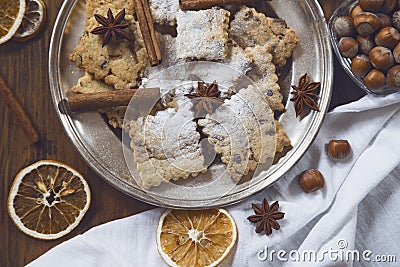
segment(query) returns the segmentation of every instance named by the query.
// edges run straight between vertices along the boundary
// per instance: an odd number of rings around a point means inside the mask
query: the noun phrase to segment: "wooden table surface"
[[[0,98],[0,177],[1,181],[0,186],[0,227],[1,231],[0,246],[0,266],[22,266],[28,263],[56,245],[86,231],[92,227],[116,219],[132,215],[151,208],[150,206],[127,196],[115,189],[100,178],[86,165],[65,134],[54,110],[50,94],[48,80],[48,52],[51,33],[57,14],[62,4],[63,0],[45,0],[48,15],[45,29],[34,39],[23,43],[19,43],[11,41],[0,46],[0,74],[8,84],[27,112],[40,135],[42,142],[30,146],[22,130],[15,122],[9,111],[5,108],[5,104]],[[41,241],[27,236],[16,228],[7,213],[7,201],[8,193],[15,175],[22,168],[41,159],[54,159],[74,166],[84,174],[90,185],[92,192],[92,201],[90,209],[78,227],[65,237],[54,241]],[[332,101],[332,107],[355,100],[363,95],[342,70],[336,61],[335,63],[335,86]],[[328,0],[320,0],[327,17],[340,1]]]

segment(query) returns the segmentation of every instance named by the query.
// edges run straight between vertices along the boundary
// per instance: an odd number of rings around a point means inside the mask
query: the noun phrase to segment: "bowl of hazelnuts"
[[[395,92],[400,91],[400,0],[345,0],[334,12],[329,22],[330,35],[333,47],[341,65],[355,83],[361,88],[368,93],[379,95],[383,95]]]

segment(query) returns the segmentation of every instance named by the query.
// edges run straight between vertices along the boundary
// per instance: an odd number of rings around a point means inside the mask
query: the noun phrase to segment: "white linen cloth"
[[[340,252],[358,249],[361,257],[364,250],[371,250],[373,255],[366,255],[373,259],[376,254],[393,255],[397,256],[396,260],[400,263],[400,245],[398,241],[400,234],[400,211],[399,207],[400,200],[400,92],[384,97],[366,96],[355,102],[337,108],[328,114],[316,139],[302,158],[288,173],[272,186],[236,205],[227,207],[237,224],[239,233],[237,246],[231,266],[380,266],[379,262],[369,263],[364,261],[329,258],[325,253],[324,261],[293,261],[289,256],[296,257],[290,250],[296,250],[300,253],[306,249],[321,253],[330,249]],[[166,266],[156,250],[156,226],[163,209],[159,208],[96,227],[57,246],[27,266],[33,267],[38,266]],[[248,222],[247,217],[252,214],[251,203],[261,202],[264,197],[271,202],[279,200],[281,211],[285,212],[285,218],[280,221],[281,229],[269,236],[254,233],[255,225]],[[317,168],[323,173],[326,183],[324,189],[308,194],[303,193],[298,184],[297,175],[310,168]],[[348,139],[353,149],[351,158],[344,162],[334,162],[327,157],[324,145],[332,139]],[[260,252],[267,246],[269,251],[284,249],[287,255],[280,255],[288,261],[278,259],[275,253],[273,260],[261,260],[266,254]],[[381,266],[399,266],[385,263]]]

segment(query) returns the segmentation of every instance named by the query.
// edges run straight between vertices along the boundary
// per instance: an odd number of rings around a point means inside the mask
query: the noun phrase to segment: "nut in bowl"
[[[400,91],[400,78],[396,76],[400,71],[400,25],[398,17],[400,17],[400,4],[398,1],[388,0],[377,1],[367,0],[353,1],[355,0],[346,0],[335,10],[329,22],[329,28],[332,45],[342,67],[350,77],[361,89],[370,94],[381,95],[385,95]]]

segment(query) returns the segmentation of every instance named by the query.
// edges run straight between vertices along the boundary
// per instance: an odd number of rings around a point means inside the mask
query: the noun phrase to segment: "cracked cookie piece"
[[[271,53],[272,49],[269,45],[259,46],[257,45],[253,47],[248,47],[245,51],[247,55],[252,61],[253,69],[248,75],[259,88],[262,92],[266,98],[270,106],[273,111],[281,111],[285,108],[283,104],[283,97],[280,91],[280,87],[278,83],[278,77],[276,74],[276,67],[272,62],[272,58],[273,58]]]
[[[291,142],[285,131],[280,124],[276,119],[275,123],[276,127],[276,152],[283,152],[284,148],[287,147],[291,146]]]
[[[103,15],[105,9],[106,13],[109,8],[113,10],[121,10],[125,8],[126,12],[126,14],[133,14],[134,12],[134,5],[133,0],[87,0],[86,3],[86,21],[87,21],[91,18],[93,18],[95,14],[98,14]]]
[[[251,46],[259,45],[263,46],[267,44],[273,48],[272,52],[273,56],[273,63],[278,67],[286,66],[286,60],[291,56],[299,41],[293,29],[287,27],[286,22],[282,19],[266,17],[263,13],[258,12],[253,8],[243,6],[236,14],[234,20],[231,21],[230,26],[229,35],[243,48]]]
[[[151,115],[130,121],[127,130],[131,139],[131,146],[134,151],[134,159],[136,163],[140,178],[141,186],[147,189],[153,186],[158,186],[163,182],[168,182],[171,180],[186,179],[190,176],[196,177],[200,172],[206,172],[207,168],[200,143],[200,134],[196,131],[197,125],[193,120],[194,116],[191,101],[178,101],[178,109],[170,108],[159,111],[153,116]]]
[[[94,79],[93,75],[85,73],[85,75],[79,79],[77,85],[72,88],[73,93],[83,94],[90,93],[105,92],[115,90],[112,86],[108,85],[101,81]],[[98,111],[106,115],[108,119],[108,123],[115,128],[123,128],[123,119],[126,111],[126,107],[122,106],[117,107],[99,109]]]
[[[228,49],[228,29],[230,12],[221,8],[214,7],[210,9],[197,11],[179,11],[177,14],[177,53],[179,58],[184,59],[191,58],[209,60],[221,60],[227,57]]]
[[[117,89],[125,89],[134,88],[137,84],[137,80],[142,76],[142,72],[147,64],[147,53],[142,38],[138,24],[132,15],[126,15],[125,21],[131,25],[126,29],[135,41],[122,41],[117,43],[113,43],[102,47],[102,37],[89,32],[99,25],[93,16],[86,21],[86,29],[70,57],[70,60],[76,63],[79,67],[84,69],[89,73],[93,75],[96,80],[103,80],[106,84],[114,86]],[[105,16],[108,9],[102,9],[95,12],[98,14]],[[120,11],[115,8],[111,11]]]
[[[179,0],[149,0],[149,5],[154,22],[162,25],[166,25],[175,26],[176,24],[176,14],[180,9],[180,7]]]
[[[198,124],[203,127],[202,132],[208,136],[208,141],[214,146],[214,150],[217,154],[221,154],[221,159],[226,165],[227,172],[235,181],[239,181],[243,176],[256,169],[258,163],[266,163],[268,158],[273,158],[275,154],[275,123],[272,111],[257,88],[253,86],[242,89],[230,99],[225,101],[213,114],[207,115],[205,119],[199,119]]]
[[[161,34],[157,32],[156,31],[157,37],[159,41],[160,50],[163,57],[162,63],[158,65],[153,67],[148,64],[144,72],[146,77],[150,79],[155,75],[161,71],[166,70],[168,67],[183,63],[186,61],[178,58],[177,51],[176,38],[175,38],[168,34]]]
[[[246,54],[244,49],[243,49],[232,40],[230,40],[228,45],[230,49],[228,53],[227,58],[220,62],[234,69],[240,73],[244,75],[248,73],[252,68],[252,59]]]

